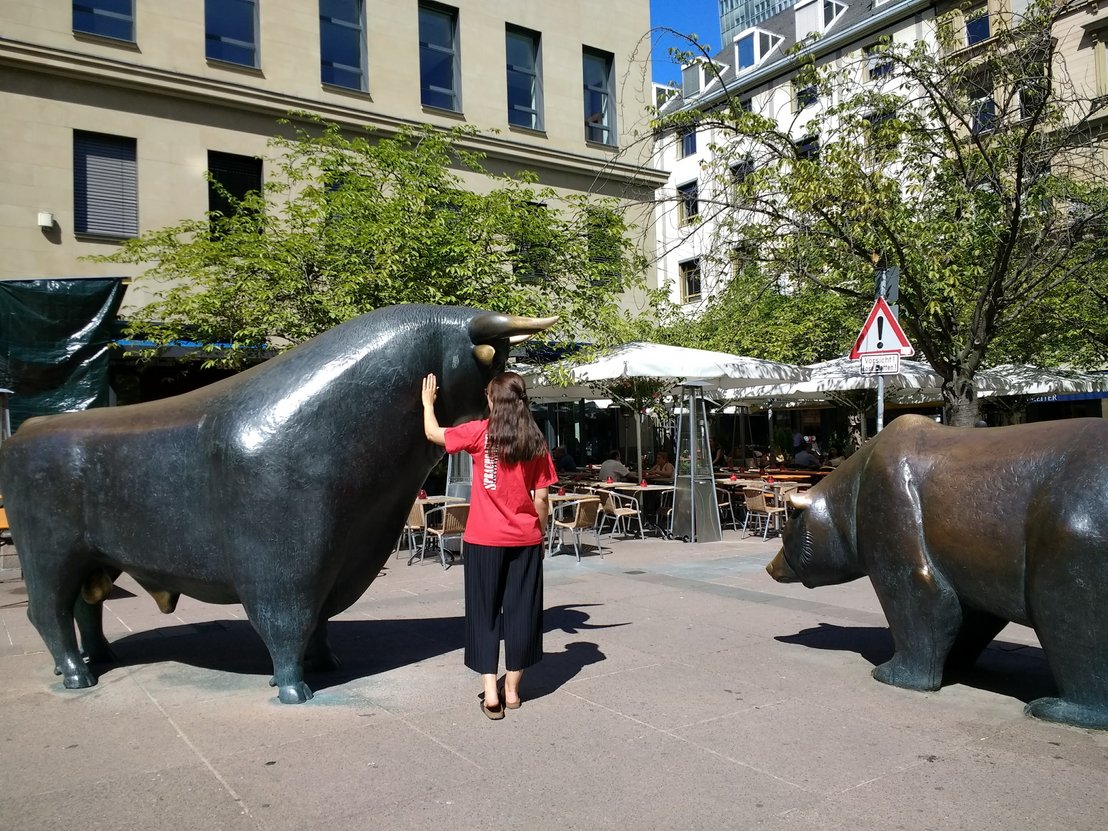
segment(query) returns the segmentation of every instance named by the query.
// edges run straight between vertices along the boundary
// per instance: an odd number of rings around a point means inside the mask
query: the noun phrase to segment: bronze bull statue
[[[270,652],[280,702],[299,703],[313,696],[303,677],[305,659],[316,670],[337,666],[326,638],[326,620],[357,601],[387,561],[418,491],[442,451],[424,438],[419,380],[433,372],[441,381],[436,409],[442,424],[456,424],[484,413],[486,383],[505,366],[510,343],[550,326],[555,319],[515,318],[463,308],[410,305],[383,309],[358,317],[241,374],[193,392],[155,402],[30,419],[1,448],[0,484],[26,579],[29,617],[46,643],[66,688],[87,688],[98,681],[88,664],[112,657],[102,629],[102,603],[121,571],[130,574],[169,613],[182,593],[209,603],[240,603]]]
[[[888,621],[895,646],[894,657],[872,670],[876,680],[909,689],[936,690],[946,670],[969,666],[1010,620],[1034,628],[1059,689],[1059,697],[1032,700],[1026,712],[1041,719],[1108,730],[1108,420],[1082,419],[985,429],[945,427],[923,416],[902,416],[811,491],[794,499],[797,510],[785,529],[782,550],[766,568],[778,582],[801,581],[807,587],[831,585],[869,576]]]

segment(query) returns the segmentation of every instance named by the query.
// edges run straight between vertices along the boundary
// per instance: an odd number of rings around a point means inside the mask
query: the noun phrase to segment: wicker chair
[[[624,536],[631,534],[629,521],[632,517],[637,521],[640,539],[645,537],[638,500],[632,497],[609,490],[605,495],[601,495],[602,507],[598,533],[602,533],[605,522],[610,519],[612,523],[610,538],[615,536],[617,529],[621,529]]]
[[[456,537],[460,539],[464,533],[470,508],[470,503],[451,503],[438,506],[426,513],[425,517],[426,523],[423,542],[419,555],[419,562],[423,561],[429,541],[433,538],[435,544],[438,548],[441,563],[444,569],[448,569],[450,564],[447,560],[444,543],[446,537]],[[431,522],[432,517],[438,514],[442,514],[441,524]],[[414,556],[409,563],[415,560]]]
[[[587,497],[582,499],[563,503],[558,505],[551,523],[553,529],[557,529],[560,549],[563,532],[569,530],[572,534],[575,554],[579,563],[581,559],[580,538],[583,531],[590,531],[596,536],[597,548],[603,558],[604,551],[601,545],[599,528],[597,522],[601,501],[599,497]],[[559,519],[558,514],[569,518]],[[572,515],[567,511],[572,507]]]
[[[402,541],[407,541],[407,549],[410,553],[410,557],[414,558],[417,546],[417,536],[421,544],[424,536],[426,527],[424,511],[424,506],[418,501],[414,501],[401,534],[397,541],[395,552],[398,557]]]
[[[762,523],[762,537],[764,542],[767,538],[771,519],[785,514],[785,507],[771,504],[770,499],[772,495],[759,488],[743,488],[746,511],[746,516],[743,523],[741,538],[745,538],[747,528],[753,518],[756,523]]]

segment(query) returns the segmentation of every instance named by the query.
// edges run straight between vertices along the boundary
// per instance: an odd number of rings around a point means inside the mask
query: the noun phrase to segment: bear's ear
[[[811,507],[811,496],[806,492],[802,493],[794,492],[790,492],[787,497],[790,504],[794,510],[803,510]]]

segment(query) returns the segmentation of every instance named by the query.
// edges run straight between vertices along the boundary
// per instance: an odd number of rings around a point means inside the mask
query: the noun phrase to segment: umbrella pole
[[[638,482],[643,481],[642,440],[642,415],[636,411],[637,454]]]

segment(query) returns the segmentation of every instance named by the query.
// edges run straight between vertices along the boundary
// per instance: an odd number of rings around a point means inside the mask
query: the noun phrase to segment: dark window
[[[363,0],[319,0],[321,83],[363,91],[367,89],[365,71],[364,4]]]
[[[461,111],[460,100],[458,36],[457,31],[458,9],[430,4],[419,4],[419,33],[421,100],[424,105],[457,112]]]
[[[213,182],[209,182],[209,212],[216,213],[226,217],[231,217],[237,214],[237,202],[251,192],[261,191],[262,185],[262,162],[259,158],[215,151],[208,151],[208,170],[211,178],[218,182],[219,187]]]
[[[884,50],[877,46],[870,46],[865,49],[868,77],[872,81],[877,81],[890,75],[893,70],[893,63]]]
[[[737,55],[737,67],[739,71],[753,67],[756,63],[754,34],[749,34],[738,41],[736,45]]]
[[[689,221],[698,215],[699,211],[698,200],[698,184],[695,180],[678,187],[677,190],[679,202],[679,222],[683,224]]]
[[[206,56],[210,59],[252,67],[257,67],[256,33],[257,17],[257,0],[205,0],[206,44]]]
[[[974,135],[982,134],[991,130],[995,127],[997,119],[997,110],[994,96],[993,81],[991,77],[985,76],[971,82],[968,87],[967,91],[969,99],[969,112],[971,120],[971,130]]]
[[[679,263],[682,300],[686,302],[697,300],[702,296],[700,258]]]
[[[795,86],[796,107],[797,111],[801,110],[818,102],[818,92],[816,84],[810,83],[798,84],[794,82]]]
[[[547,263],[549,259],[549,248],[546,233],[548,228],[547,219],[548,208],[543,202],[529,202],[522,215],[519,231],[514,241],[514,254],[512,262],[513,273],[522,281],[536,282],[545,278],[547,274]]]
[[[696,131],[696,127],[683,127],[678,130],[678,134],[680,149],[680,157],[683,158],[695,154],[697,145]]]
[[[982,8],[966,13],[966,39],[967,45],[971,46],[986,40],[990,37],[990,25],[989,16],[986,8]]]
[[[117,238],[135,237],[138,233],[136,139],[79,131],[74,131],[74,229],[76,233]]]
[[[541,92],[540,37],[538,33],[508,25],[506,33],[508,120],[512,124],[537,130],[543,129]]]
[[[585,48],[583,52],[584,108],[585,134],[588,141],[611,145],[616,143],[613,83],[613,56],[607,52]]]
[[[872,155],[879,153],[887,153],[892,151],[898,146],[900,137],[894,127],[894,114],[891,110],[877,113],[873,113],[864,117],[866,125],[865,143]]]
[[[745,158],[734,164],[730,167],[731,179],[733,185],[741,185],[753,171],[754,167],[753,160],[749,158]]]
[[[819,153],[819,142],[817,137],[808,137],[797,143],[797,158],[801,160],[817,161]]]
[[[840,14],[845,10],[845,6],[835,0],[825,0],[823,7],[824,27],[830,25],[836,18]]]
[[[134,17],[133,0],[74,0],[72,8],[73,20],[72,26],[74,31],[92,34],[130,42],[134,42]]]

